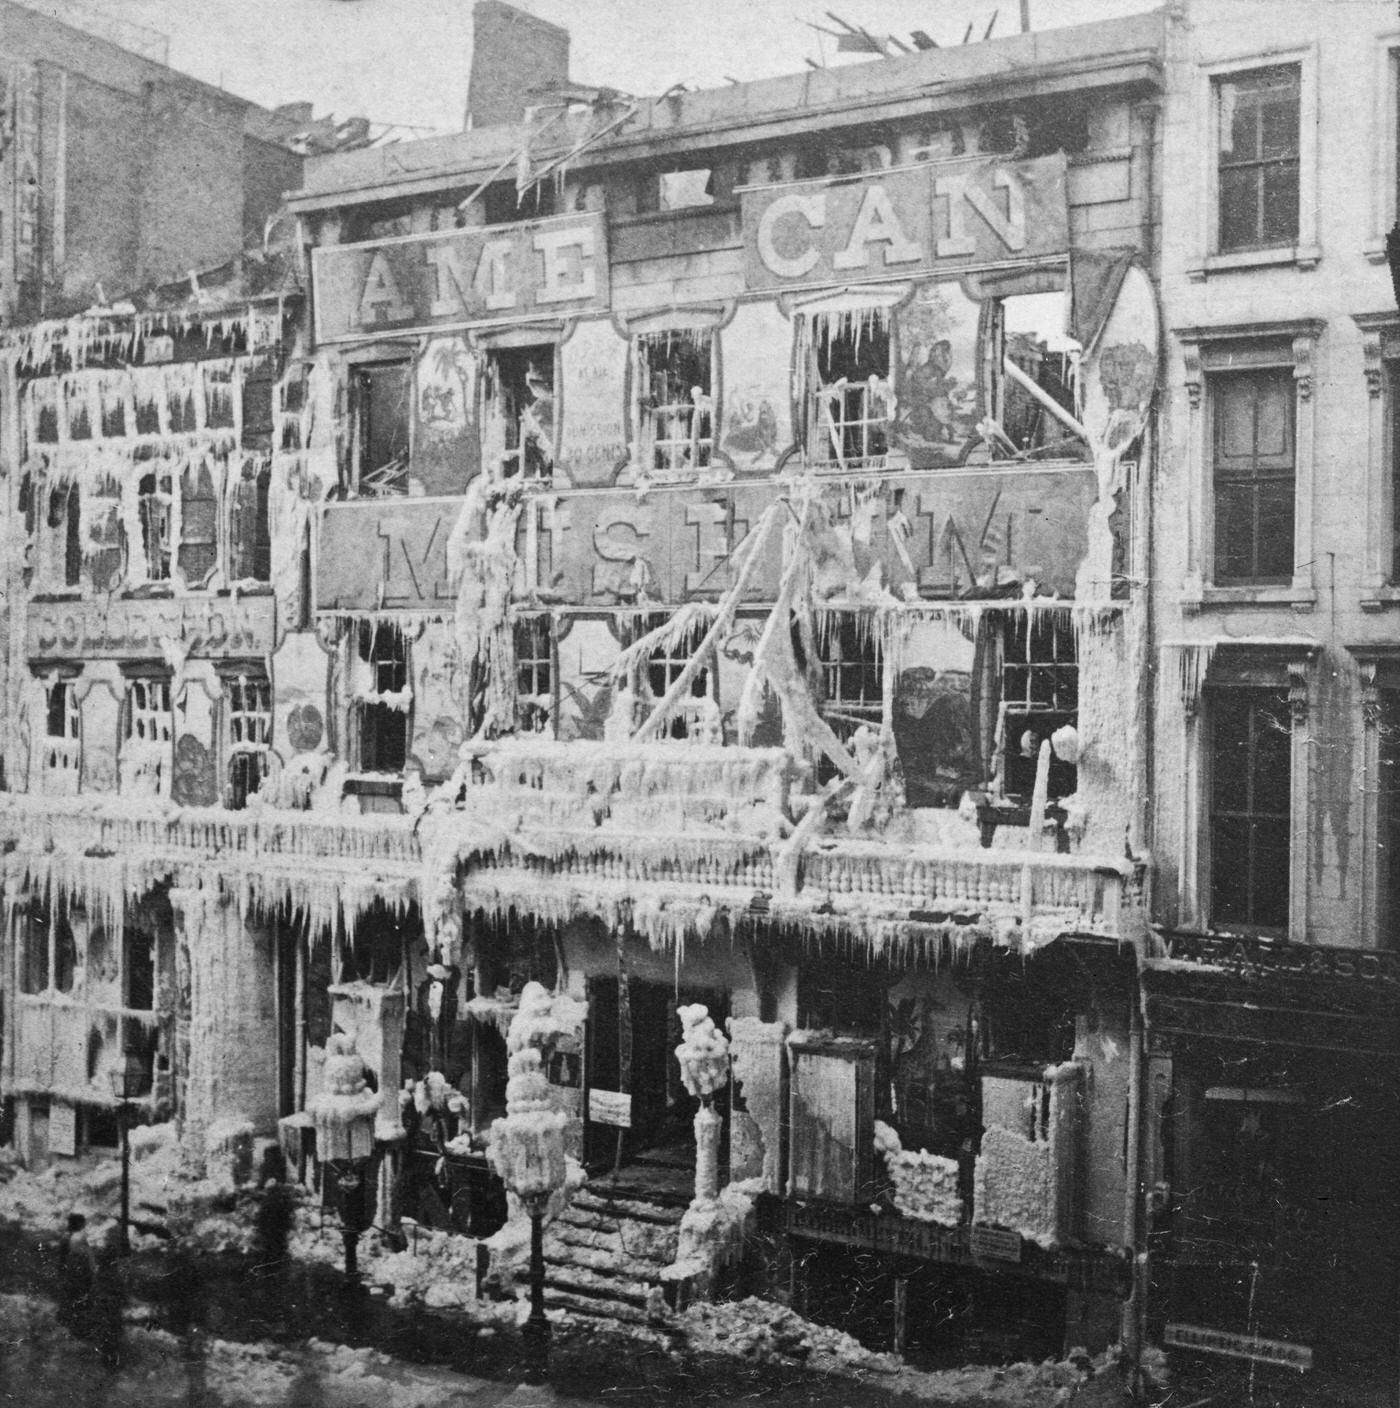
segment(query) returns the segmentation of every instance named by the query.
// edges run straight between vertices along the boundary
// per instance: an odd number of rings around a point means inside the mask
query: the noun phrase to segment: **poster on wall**
[[[981,303],[968,297],[958,282],[922,283],[895,315],[896,341],[895,387],[897,411],[893,437],[895,447],[906,454],[913,469],[939,468],[959,465],[980,438],[976,428],[982,416],[982,396],[979,382]]]
[[[415,371],[413,475],[421,482],[426,496],[460,494],[480,470],[480,431],[477,398],[478,360],[461,336],[430,339],[418,359]]]
[[[627,347],[608,319],[582,320],[562,347],[563,406],[558,462],[555,468],[556,484],[561,478],[578,487],[611,486],[628,453],[626,390]]]
[[[457,765],[459,748],[465,736],[469,707],[468,683],[452,625],[445,623],[428,623],[414,644],[411,657],[414,668],[411,761],[419,766],[424,782],[435,783],[445,780]]]
[[[775,302],[742,303],[721,334],[723,389],[720,449],[739,472],[772,471],[792,442],[789,355],[783,355],[792,343],[792,327]]]

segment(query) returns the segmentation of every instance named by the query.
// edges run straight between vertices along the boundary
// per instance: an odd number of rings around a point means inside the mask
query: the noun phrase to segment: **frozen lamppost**
[[[509,1192],[519,1198],[531,1218],[530,1286],[532,1307],[522,1334],[530,1351],[526,1382],[542,1384],[546,1376],[550,1330],[544,1307],[543,1220],[552,1196],[566,1184],[565,1115],[551,1106],[539,1048],[524,1044],[529,1038],[519,1015],[511,1025],[507,1091],[507,1115],[493,1124],[487,1155]]]
[[[120,1065],[111,1069],[109,1073],[113,1094],[119,1105],[119,1122],[121,1141],[120,1213],[118,1236],[118,1247],[120,1254],[125,1255],[130,1252],[130,1150],[129,1131],[132,1102],[146,1092],[149,1076],[146,1063],[138,1052],[126,1052]]]
[[[716,1028],[704,1004],[691,1004],[677,1009],[683,1028],[683,1039],[676,1049],[682,1080],[690,1094],[699,1098],[701,1104],[694,1121],[697,1152],[694,1207],[701,1208],[714,1203],[719,1192],[718,1159],[722,1120],[713,1107],[714,1094],[727,1084],[729,1077],[729,1041]]]
[[[329,1039],[325,1064],[325,1087],[308,1106],[315,1124],[317,1154],[335,1184],[343,1234],[346,1275],[358,1276],[357,1248],[360,1237],[371,1223],[369,1168],[373,1156],[375,1119],[381,1096],[367,1085],[365,1060],[355,1049],[354,1038],[337,1032]]]

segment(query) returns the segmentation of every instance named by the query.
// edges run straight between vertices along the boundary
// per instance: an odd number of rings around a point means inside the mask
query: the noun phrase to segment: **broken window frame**
[[[408,761],[412,736],[412,647],[407,634],[394,623],[381,621],[377,623],[360,622],[351,629],[352,676],[364,681],[363,687],[356,688],[352,705],[352,733],[357,772],[401,776]],[[408,694],[407,708],[395,707]]]
[[[1301,62],[1279,62],[1216,76],[1213,93],[1216,115],[1216,250],[1226,253],[1291,246],[1299,240],[1302,169],[1303,74]],[[1276,151],[1268,151],[1266,108],[1275,105],[1291,109],[1291,145],[1285,140]],[[1236,121],[1242,113],[1254,114],[1251,148],[1243,153],[1235,152]],[[1271,213],[1271,185],[1281,185],[1272,198],[1280,203]],[[1269,95],[1279,95],[1271,105]]]
[[[259,667],[223,671],[224,734],[227,760],[225,792],[225,805],[232,811],[246,808],[248,798],[259,790],[269,771],[272,728],[272,697],[270,680]]]
[[[351,406],[353,483],[357,495],[372,498],[406,497],[410,492],[412,429],[413,364],[409,356],[358,362],[348,368]],[[372,447],[379,445],[383,436],[383,447],[395,450],[383,463],[371,465]],[[392,380],[401,382],[401,401],[395,404]],[[388,420],[388,428],[377,427],[379,420]],[[382,380],[383,388],[377,391],[376,384]]]
[[[482,363],[480,420],[484,452],[494,458],[496,471],[502,478],[547,485],[552,478],[558,432],[557,389],[559,385],[558,342],[552,341],[518,344],[511,340],[485,347]],[[532,370],[537,381],[548,382],[537,395],[529,388]],[[548,418],[535,409],[547,402]]]
[[[894,395],[893,370],[897,362],[892,304],[881,299],[858,305],[804,310],[799,342],[803,416],[808,461],[819,469],[843,471],[884,468],[894,434]],[[840,369],[847,362],[854,371],[868,365],[867,375],[850,380],[850,373]],[[876,349],[883,343],[883,357],[870,351],[873,338]],[[833,347],[844,349],[836,361]],[[875,369],[883,362],[883,374]]]
[[[82,756],[82,710],[77,696],[76,679],[66,675],[44,681],[44,730],[40,762],[41,790],[46,795],[75,795],[79,792]]]
[[[697,652],[706,634],[706,627],[697,622],[675,646],[660,645],[650,653],[637,674],[638,693],[645,705],[643,712],[650,713],[650,707],[660,702]],[[708,712],[707,703],[718,705],[718,659],[713,647],[691,682],[689,696],[678,703],[664,729],[655,736],[662,739],[681,740],[688,739]],[[622,642],[626,645],[665,625],[671,617],[666,613],[652,613],[637,618]]]
[[[1041,743],[1063,726],[1078,727],[1079,701],[1079,665],[1073,624],[1067,611],[1020,609],[1007,613],[995,635],[994,667],[998,699],[996,736],[1000,741],[997,775],[1002,797],[1028,802],[1032,797]],[[1051,753],[1048,796],[1053,800],[1073,795],[1078,788],[1077,765]],[[1029,748],[1022,744],[1027,733],[1035,735]]]
[[[1208,884],[1204,889],[1210,930],[1283,938],[1288,935],[1292,876],[1292,813],[1295,799],[1289,690],[1285,687],[1252,683],[1212,684],[1206,691],[1206,837]],[[1260,784],[1268,775],[1270,766],[1281,770],[1286,797],[1283,806],[1258,806]],[[1282,870],[1262,874],[1258,843],[1261,829],[1272,834],[1275,851],[1283,854]],[[1244,907],[1231,911],[1221,896],[1228,877],[1244,884]],[[1241,750],[1242,764],[1227,777],[1223,762],[1226,749],[1233,745]],[[1272,734],[1282,735],[1282,753],[1269,759],[1265,742]],[[1231,730],[1230,711],[1244,709],[1243,730]],[[1243,839],[1228,835],[1232,825],[1246,829]],[[1276,789],[1280,779],[1270,779]]]
[[[55,905],[36,895],[29,900],[22,913],[19,938],[21,951],[17,965],[19,994],[28,997],[41,997],[51,994],[70,994],[73,989],[79,967],[76,936],[72,927],[69,902],[61,897]]]
[[[171,581],[176,555],[175,497],[177,480],[175,468],[167,461],[147,461],[135,483],[136,513],[145,565],[145,582],[166,583]]]
[[[518,614],[512,622],[516,670],[518,727],[524,732],[541,733],[554,736],[556,731],[558,683],[557,645],[553,615],[548,612]]]
[[[1278,364],[1213,371],[1209,378],[1209,422],[1207,445],[1210,458],[1210,483],[1212,506],[1212,581],[1225,586],[1261,586],[1290,584],[1294,577],[1298,483],[1298,446],[1295,372],[1291,365]],[[1225,400],[1252,383],[1256,389],[1252,408],[1253,442],[1247,462],[1232,467],[1223,446]],[[1241,497],[1241,490],[1250,507],[1249,559],[1246,570],[1227,570],[1225,554],[1233,544],[1226,544],[1224,500],[1227,495]],[[1286,408],[1286,449],[1277,456],[1261,451],[1258,443],[1264,404],[1258,391],[1271,387]],[[1287,498],[1287,535],[1264,531],[1261,515],[1268,497]],[[1286,547],[1287,561],[1276,563],[1265,555]]]
[[[83,562],[81,528],[81,492],[77,483],[70,480],[48,481],[37,480],[33,483],[31,492],[44,494],[46,501],[43,545],[39,552],[39,575],[42,591],[70,591],[83,586]]]
[[[228,562],[228,578],[232,581],[270,582],[272,573],[272,546],[270,508],[272,462],[268,455],[245,456],[236,470],[231,462],[228,473],[235,480],[231,487]]]
[[[715,328],[693,325],[638,332],[633,337],[632,364],[639,467],[646,476],[661,483],[685,478],[712,466],[715,448],[716,395],[714,389],[719,383],[719,340]],[[690,343],[696,343],[691,359],[699,380],[682,376],[686,367],[674,364],[686,361]]]
[[[175,728],[172,679],[169,674],[151,673],[133,673],[128,679],[122,711],[122,744],[119,756],[119,772],[122,794],[168,799],[173,779]],[[137,790],[132,786],[136,778],[150,771],[154,768],[156,775],[154,788]],[[131,756],[133,747],[147,746],[154,762],[148,761],[143,764]]]
[[[821,715],[838,738],[848,745],[861,726],[871,728],[878,734],[884,726],[887,704],[885,685],[885,658],[876,614],[863,611],[833,611],[820,614],[811,633],[817,657],[808,664],[817,677]],[[817,780],[823,784],[837,775],[833,764],[823,754],[818,761]]]
[[[185,586],[191,590],[204,590],[221,563],[220,523],[223,508],[214,471],[204,457],[193,457],[183,466],[177,480],[171,475],[179,494],[178,539],[174,553],[176,567]]]

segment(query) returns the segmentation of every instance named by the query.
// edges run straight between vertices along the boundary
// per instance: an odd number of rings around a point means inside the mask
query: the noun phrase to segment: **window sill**
[[[1311,611],[1316,604],[1317,594],[1312,587],[1282,586],[1206,586],[1184,590],[1179,602],[1187,611],[1226,607],[1259,607],[1288,606],[1299,612]]]
[[[343,783],[343,795],[370,795],[399,797],[402,791],[403,781],[399,773],[363,773],[347,775]]]
[[[1373,264],[1384,264],[1387,258],[1384,235],[1378,235],[1367,241],[1363,248],[1363,254],[1367,261]]]
[[[1387,585],[1378,586],[1370,596],[1362,598],[1359,604],[1363,612],[1374,613],[1380,612],[1389,608],[1400,607],[1400,585]]]
[[[1290,245],[1274,248],[1211,254],[1206,256],[1202,261],[1187,268],[1188,278],[1195,282],[1205,281],[1210,275],[1267,267],[1291,265],[1302,271],[1309,271],[1317,267],[1321,257],[1320,247],[1315,245]]]

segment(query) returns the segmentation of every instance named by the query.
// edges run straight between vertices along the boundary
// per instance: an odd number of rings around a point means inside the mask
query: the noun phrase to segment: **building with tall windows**
[[[1265,32],[1253,4],[1183,5],[1168,22],[1163,176],[1182,196],[1163,205],[1160,293],[1167,333],[1152,568],[1157,691],[1151,758],[1157,907],[1167,959],[1145,965],[1154,1335],[1203,1371],[1288,1376],[1307,1367],[1309,1392],[1348,1402],[1382,1402],[1396,1383],[1393,1323],[1399,1288],[1393,1188],[1399,1147],[1395,830],[1396,616],[1394,379],[1398,323],[1382,238],[1396,219],[1396,95],[1400,29],[1390,6],[1271,5]]]
[[[569,84],[563,32],[482,0],[474,72],[505,41],[544,93],[493,87],[463,134],[312,159],[290,204],[308,249],[304,303],[283,287],[63,325],[40,324],[11,337],[5,449],[11,530],[29,551],[11,570],[9,793],[1,800],[7,925],[5,1089],[26,1159],[67,1159],[106,1137],[109,1063],[134,1047],[154,1072],[148,1115],[173,1119],[196,1165],[235,1130],[280,1141],[310,1182],[321,1158],[311,1114],[332,1049],[353,1041],[375,1078],[376,1219],[391,1237],[403,1217],[484,1240],[503,1215],[482,1151],[506,1100],[506,1031],[529,991],[553,1102],[591,1182],[548,1239],[554,1305],[623,1321],[741,1282],[881,1343],[977,1357],[1103,1347],[1140,1322],[1141,962],[1151,956],[1149,600],[1165,18],[1159,12],[725,88],[647,98]],[[687,1209],[697,1160],[676,1008],[698,1002],[728,1037],[717,1204]],[[1241,467],[1238,516],[1277,504],[1268,457]],[[1278,797],[1239,797],[1246,826]]]

